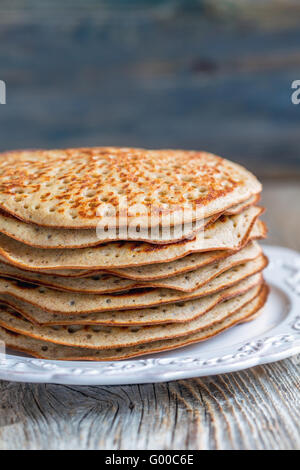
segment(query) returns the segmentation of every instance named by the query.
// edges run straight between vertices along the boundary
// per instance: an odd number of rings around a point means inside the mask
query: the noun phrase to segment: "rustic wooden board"
[[[2,0],[0,10],[0,78],[7,82],[7,105],[0,105],[0,149],[73,146],[114,145],[205,149],[241,161],[260,175],[300,174],[299,144],[300,106],[291,104],[291,82],[299,78],[300,5],[293,0],[280,0],[264,2],[257,0],[204,1],[198,0],[124,1],[76,0],[69,2],[58,0]]]
[[[300,449],[300,410],[299,406],[300,394],[300,356],[269,365],[252,368],[238,373],[152,385],[109,387],[89,387],[21,384],[0,382],[0,449]],[[299,181],[292,182],[266,181],[263,202],[269,208],[265,216],[271,228],[269,241],[300,250],[299,232],[300,228],[299,212],[300,190]]]
[[[1,382],[0,449],[188,449],[291,449],[299,447],[299,380],[297,367],[292,360],[278,362],[267,367],[257,367],[240,373],[154,385],[114,387],[81,387],[46,385],[26,385]]]

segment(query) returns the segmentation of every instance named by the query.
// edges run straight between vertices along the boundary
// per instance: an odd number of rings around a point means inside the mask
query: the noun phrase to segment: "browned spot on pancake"
[[[77,149],[9,152],[2,154],[0,165],[0,187],[2,207],[9,210],[16,215],[29,217],[30,206],[24,207],[23,197],[31,198],[38,196],[42,204],[40,211],[36,210],[33,216],[35,223],[43,222],[48,209],[52,204],[52,212],[66,216],[66,225],[71,219],[89,222],[92,219],[101,219],[96,209],[108,205],[114,209],[117,216],[124,213],[121,197],[126,196],[129,217],[150,215],[149,208],[160,215],[173,213],[185,207],[195,210],[233,192],[236,188],[245,184],[241,175],[243,171],[230,162],[209,153],[198,151],[172,150],[149,150],[129,148],[104,147],[106,148],[81,148]],[[15,201],[15,208],[7,207],[6,201]],[[132,209],[137,204],[142,205],[141,209]],[[9,199],[2,197],[10,195]]]

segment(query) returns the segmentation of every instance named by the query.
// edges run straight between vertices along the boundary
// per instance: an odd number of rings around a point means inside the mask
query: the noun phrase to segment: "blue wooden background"
[[[242,162],[262,176],[300,176],[300,107],[291,103],[291,82],[300,78],[300,2],[271,0],[202,1],[192,0],[131,1],[61,0],[0,0],[0,78],[7,84],[7,105],[0,105],[0,149],[109,145],[206,149]]]

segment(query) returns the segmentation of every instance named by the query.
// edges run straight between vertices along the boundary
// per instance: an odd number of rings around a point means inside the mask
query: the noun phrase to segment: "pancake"
[[[175,260],[194,252],[221,250],[239,250],[249,238],[252,229],[258,217],[264,209],[257,207],[251,207],[240,214],[233,216],[221,216],[215,223],[211,225],[203,232],[198,232],[194,240],[185,240],[174,244],[160,245],[153,245],[141,242],[113,242],[96,247],[67,250],[52,250],[36,248],[25,245],[0,233],[0,255],[8,262],[23,269],[35,270],[70,269],[107,269],[150,264]]]
[[[177,275],[191,271],[211,264],[233,255],[237,251],[227,250],[215,250],[217,251],[200,252],[191,254],[167,263],[158,263],[151,265],[123,268],[111,268],[106,270],[106,272],[113,274],[122,278],[144,281],[148,281],[171,277]],[[251,231],[248,239],[246,239],[240,248],[240,250],[252,240],[262,239],[266,237],[266,227],[261,221],[257,221]],[[96,271],[82,273],[80,277],[86,277],[92,274],[91,273],[95,274]],[[55,271],[57,276],[62,271]]]
[[[76,277],[74,278],[81,277],[87,277],[91,276],[95,273],[104,273],[108,271],[106,270],[95,270],[85,269],[79,270],[65,269],[63,270],[47,270],[47,274],[49,274],[62,277]],[[11,266],[15,267],[9,263],[6,258],[5,258],[0,255],[0,262],[1,264],[5,264]],[[23,266],[21,270],[19,271],[24,271],[32,273],[30,269]],[[36,272],[40,272],[37,270],[33,271]],[[44,273],[43,270],[42,273]]]
[[[0,232],[16,240],[28,245],[43,248],[79,248],[93,246],[115,240],[121,240],[118,228],[115,233],[111,233],[110,238],[107,237],[107,232],[97,232],[96,229],[58,229],[50,227],[43,227],[30,223],[30,224],[18,219],[7,213],[0,211]],[[131,231],[122,240],[144,241],[156,244],[163,244],[172,243],[189,238],[194,238],[196,232],[207,227],[217,219],[222,214],[217,214],[205,219],[190,223],[185,226],[173,226],[170,231],[162,230],[157,233],[151,233],[151,230],[144,229],[144,233]],[[235,215],[240,213],[251,205],[255,205],[259,200],[259,195],[255,195],[244,202],[237,205],[233,206],[225,211],[224,215]]]
[[[22,220],[40,225],[61,228],[92,228],[101,225],[132,226],[149,227],[149,215],[153,216],[150,222],[151,227],[159,224],[166,225],[182,224],[182,209],[185,208],[185,222],[210,217],[246,200],[261,192],[261,186],[256,177],[239,165],[209,153],[175,150],[148,150],[106,147],[59,150],[13,151],[1,154],[0,165],[0,208]]]
[[[208,265],[232,255],[236,251],[228,250],[217,250],[214,251],[194,253],[170,262],[162,263],[158,263],[151,265],[140,266],[132,268],[114,268],[103,270],[75,269],[77,270],[68,269],[40,271],[43,274],[49,274],[58,277],[74,278],[89,277],[100,274],[109,273],[122,278],[145,281],[164,278],[193,270]],[[266,237],[266,227],[261,221],[257,221],[253,227],[249,236],[243,245],[244,246],[251,240],[261,239]],[[6,259],[0,256],[0,264],[10,266],[10,269],[15,269],[23,275],[24,271],[30,275],[34,273],[40,273],[37,269],[33,272],[23,266],[21,270],[15,266],[11,265]]]
[[[50,287],[57,290],[74,292],[93,293],[109,293],[126,291],[134,288],[139,284],[135,281],[114,276],[107,273],[98,274],[94,274],[91,271],[91,277],[64,277],[52,276],[44,273],[27,271],[19,269],[14,266],[0,262],[0,276],[35,284],[41,286]]]
[[[152,306],[189,300],[209,295],[227,288],[252,275],[264,269],[267,264],[267,258],[262,255],[256,259],[230,269],[198,289],[192,292],[183,292],[162,288],[144,289],[117,294],[84,294],[58,291],[45,287],[37,286],[11,280],[0,278],[0,294],[7,294],[25,301],[51,313],[60,313],[68,315],[116,310],[126,310]]]
[[[58,290],[87,293],[100,293],[98,294],[117,292],[144,287],[162,287],[189,292],[191,292],[220,274],[234,266],[256,258],[261,254],[261,249],[257,243],[250,243],[244,248],[231,256],[220,261],[187,273],[177,275],[169,278],[142,282],[120,278],[109,274],[98,274],[91,277],[79,278],[63,278],[34,272],[24,271],[12,266],[6,264],[0,263],[0,276],[3,276],[53,288]]]
[[[114,268],[103,270],[53,270],[41,271],[41,273],[53,274],[57,277],[89,277],[100,274],[107,273],[113,274],[119,277],[129,279],[145,281],[170,277],[182,273],[194,270],[201,267],[208,265],[232,255],[236,251],[228,250],[216,250],[214,251],[194,253],[170,262],[141,266],[130,268]],[[258,220],[253,227],[249,236],[240,248],[241,250],[249,241],[254,240],[261,239],[266,237],[266,225]],[[8,264],[7,260],[0,257],[0,262]],[[23,266],[22,271],[25,270]],[[35,272],[40,272],[36,270]]]
[[[93,349],[111,349],[121,347],[128,347],[160,340],[170,339],[195,333],[204,328],[211,327],[233,314],[256,297],[262,287],[258,286],[245,293],[223,302],[218,305],[199,317],[189,322],[174,324],[157,325],[147,326],[120,327],[114,326],[94,326],[78,325],[50,327],[34,325],[19,314],[8,309],[5,311],[3,307],[0,312],[0,326],[28,336],[48,342],[65,345]]]
[[[235,215],[240,213],[250,206],[255,205],[257,205],[260,200],[260,194],[256,194],[256,195],[250,197],[250,198],[243,202],[239,204],[233,206],[227,209],[224,213],[224,215]]]
[[[146,229],[138,231],[123,232],[118,229],[111,232],[109,236],[107,231],[102,231],[94,229],[60,229],[49,227],[44,227],[24,222],[10,215],[0,211],[0,232],[10,237],[27,245],[46,249],[61,248],[78,248],[94,246],[111,241],[122,240],[144,241],[156,244],[164,244],[173,243],[185,239],[194,238],[197,232],[207,227],[219,217],[219,214],[184,225],[174,226],[169,230],[158,230],[157,232]]]
[[[256,317],[267,299],[268,291],[261,273],[269,262],[255,240],[266,237],[266,225],[258,219],[265,209],[257,206],[262,188],[255,176],[239,165],[206,152],[178,150],[153,150],[107,147],[58,150],[14,151],[0,154],[0,279],[0,338],[16,349],[44,358],[57,359],[117,360],[176,348],[206,339],[240,322],[246,322]]]
[[[132,325],[146,325],[170,323],[178,323],[190,321],[202,315],[221,302],[228,299],[244,293],[258,285],[262,284],[263,280],[263,276],[259,273],[251,276],[229,288],[221,291],[215,294],[210,295],[194,300],[184,301],[142,309],[130,310],[125,310],[77,315],[65,315],[49,313],[25,301],[6,294],[0,296],[0,305],[8,305],[34,324],[41,325],[111,325],[123,326]]]
[[[260,313],[267,299],[269,289],[265,286],[257,297],[243,307],[238,311],[216,324],[193,334],[182,337],[148,343],[147,345],[143,344],[127,348],[123,348],[99,350],[72,347],[59,345],[40,340],[16,333],[10,330],[0,327],[0,339],[5,342],[6,346],[42,359],[64,360],[103,361],[112,361],[130,358],[178,348],[191,344],[206,340],[241,322],[243,322],[255,314]]]

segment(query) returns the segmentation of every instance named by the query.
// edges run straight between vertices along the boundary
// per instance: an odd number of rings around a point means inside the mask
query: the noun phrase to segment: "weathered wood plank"
[[[299,424],[300,415],[299,402],[299,369],[293,360],[286,360],[264,367],[253,368],[239,373],[162,384],[119,387],[72,387],[68,386],[8,384],[2,382],[0,387],[2,409],[0,413],[0,448],[5,449],[162,449],[291,449],[300,447]]]
[[[112,3],[80,0],[71,3],[58,1],[6,1],[0,6],[0,49],[1,79],[7,82],[7,104],[0,107],[0,149],[97,145],[115,145],[206,149],[243,162],[260,175],[279,175],[300,173],[299,143],[300,106],[291,104],[291,82],[299,77],[299,33],[300,7],[293,1],[277,2],[274,8],[272,2],[225,2],[207,2],[133,1]]]

